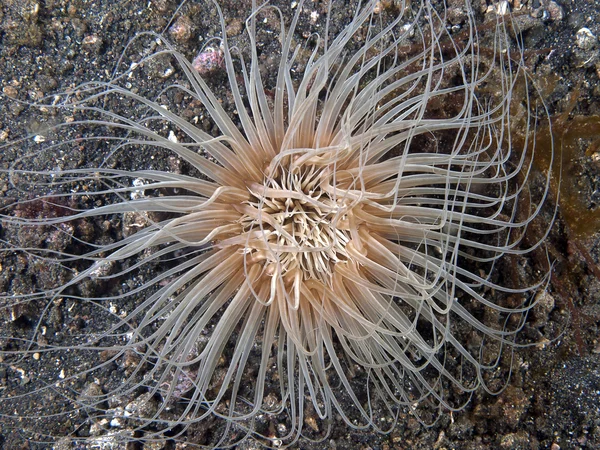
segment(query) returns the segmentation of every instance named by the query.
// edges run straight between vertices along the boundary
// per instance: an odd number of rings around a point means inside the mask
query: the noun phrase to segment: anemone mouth
[[[347,260],[349,256],[346,247],[356,233],[352,226],[353,208],[357,207],[357,200],[346,197],[341,189],[332,187],[332,180],[335,176],[328,162],[318,162],[297,155],[279,159],[276,164],[268,166],[262,183],[247,183],[251,199],[237,209],[244,215],[240,220],[243,230],[242,238],[247,238],[244,250],[254,257],[264,258],[267,265],[267,273],[271,276],[281,276],[286,280],[318,280],[330,284],[336,263]]]

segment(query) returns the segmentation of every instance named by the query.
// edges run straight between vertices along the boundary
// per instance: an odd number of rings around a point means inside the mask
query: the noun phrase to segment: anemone
[[[92,81],[54,97],[51,107],[71,119],[49,128],[44,139],[29,137],[9,145],[34,146],[5,171],[20,199],[3,209],[3,252],[51,274],[41,287],[11,284],[0,300],[6,316],[31,308],[29,327],[2,327],[2,365],[13,374],[30,356],[58,363],[20,384],[1,391],[0,412],[6,420],[57,420],[75,416],[75,425],[64,434],[74,440],[175,439],[198,445],[225,447],[251,436],[266,446],[287,446],[301,439],[324,439],[337,415],[354,430],[391,431],[400,416],[409,412],[426,425],[435,422],[442,411],[460,411],[479,388],[496,394],[507,384],[513,348],[526,344],[520,334],[537,292],[545,290],[550,268],[530,261],[551,226],[553,208],[548,201],[551,172],[535,170],[535,129],[548,115],[530,83],[513,21],[501,16],[485,30],[477,29],[469,1],[462,5],[460,30],[449,28],[446,7],[426,0],[383,13],[376,1],[355,5],[350,18],[334,36],[329,13],[323,33],[298,42],[296,32],[303,15],[302,1],[290,19],[275,6],[254,4],[246,25],[246,47],[233,45],[227,35],[224,15],[215,3],[222,30],[216,46],[222,73],[203,73],[162,36],[144,32],[128,45],[113,77],[107,82]],[[259,53],[263,14],[276,23],[279,51],[266,69]],[[72,153],[74,149],[96,153],[91,164],[32,169],[34,163]],[[59,306],[70,317],[83,317],[84,325],[50,334],[52,312]],[[166,62],[176,75],[146,90],[146,69]],[[17,409],[34,396],[54,402],[47,412]],[[530,263],[527,279],[514,282],[506,273],[506,266]],[[166,156],[179,170],[153,170],[153,159]],[[543,212],[551,220],[532,239],[528,232]],[[202,441],[193,441],[189,429],[215,426]],[[138,169],[123,167],[133,154],[144,155]],[[113,238],[100,240],[89,229],[112,229]],[[181,114],[182,103],[196,105],[197,117]],[[117,219],[124,221],[123,232],[115,232]]]

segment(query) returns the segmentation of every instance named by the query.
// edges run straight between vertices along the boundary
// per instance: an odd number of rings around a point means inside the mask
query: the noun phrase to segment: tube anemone
[[[250,436],[273,448],[289,445],[300,439],[325,439],[337,414],[350,428],[389,432],[408,410],[424,424],[434,423],[441,411],[459,411],[479,387],[496,394],[507,384],[513,348],[527,344],[519,335],[535,297],[548,283],[549,268],[529,257],[541,246],[552,219],[532,239],[527,232],[542,213],[553,217],[553,207],[547,203],[551,173],[535,170],[535,127],[548,116],[530,83],[512,21],[501,17],[484,32],[477,30],[469,1],[463,5],[461,30],[449,29],[444,8],[425,0],[419,5],[400,5],[393,16],[379,12],[375,0],[358,6],[346,25],[333,38],[328,28],[305,43],[296,41],[303,2],[290,20],[275,6],[253,4],[246,26],[247,46],[239,48],[228,41],[223,13],[215,3],[221,26],[219,56],[224,78],[201,71],[160,35],[140,34],[128,47],[119,66],[129,67],[106,82],[90,82],[57,97],[51,106],[72,119],[49,129],[47,138],[6,170],[16,193],[33,184],[42,195],[2,208],[4,254],[61,276],[22,288],[13,283],[1,297],[7,323],[23,314],[32,319],[27,327],[2,326],[2,363],[12,374],[32,356],[58,364],[1,393],[0,412],[7,420],[62,420],[78,410],[77,426],[66,430],[66,439],[95,441],[167,438],[212,447],[228,447]],[[263,15],[276,18],[279,49],[272,71],[265,69],[259,51]],[[31,167],[42,157],[70,155],[74,150],[103,152],[94,164],[36,170]],[[151,93],[143,90],[144,71],[166,61],[177,74]],[[122,168],[133,153],[170,160],[180,171]],[[48,334],[57,308],[70,318],[83,318],[84,325]],[[530,275],[516,282],[498,270],[516,263],[529,265]],[[23,410],[27,398],[51,399],[54,405],[45,411]],[[179,113],[183,105],[196,105],[196,119]],[[124,221],[121,233],[107,219]],[[98,240],[100,227],[113,233]],[[129,53],[136,62],[125,65]]]

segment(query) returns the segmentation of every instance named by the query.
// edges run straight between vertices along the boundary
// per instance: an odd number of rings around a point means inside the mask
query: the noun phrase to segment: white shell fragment
[[[591,50],[597,43],[597,37],[593,34],[589,28],[583,27],[578,30],[576,34],[576,43],[579,48],[583,50]]]

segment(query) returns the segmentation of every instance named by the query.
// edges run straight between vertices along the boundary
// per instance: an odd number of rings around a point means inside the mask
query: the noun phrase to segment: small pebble
[[[590,50],[597,44],[597,40],[596,36],[592,33],[590,29],[585,26],[577,31],[576,36],[576,42],[578,47],[583,50]]]
[[[102,44],[102,40],[98,35],[94,34],[90,35],[86,35],[82,41],[82,45],[90,50],[98,51],[101,48]]]
[[[211,47],[207,47],[203,52],[199,53],[193,61],[192,65],[195,70],[202,75],[206,75],[207,74],[223,68],[224,64],[223,53],[219,49],[215,49]]]
[[[12,86],[4,86],[2,90],[5,95],[12,98],[16,98],[18,92],[16,88]]]
[[[547,12],[548,11],[550,20],[556,21],[560,21],[563,20],[564,16],[564,11],[562,7],[556,2],[554,1],[549,1],[546,7]]]
[[[178,42],[183,43],[187,41],[192,37],[193,33],[192,23],[191,19],[187,16],[180,16],[173,25],[169,28],[169,32],[173,39]]]

